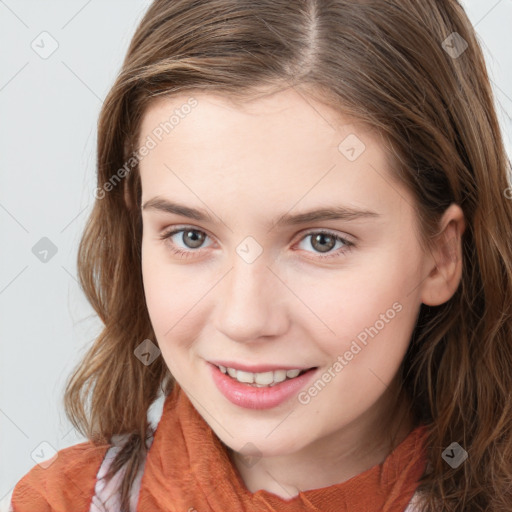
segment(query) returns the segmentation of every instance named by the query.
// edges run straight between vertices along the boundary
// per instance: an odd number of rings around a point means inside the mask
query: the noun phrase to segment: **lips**
[[[289,400],[307,386],[318,372],[318,367],[304,372],[297,377],[280,382],[270,387],[255,387],[249,384],[239,382],[228,375],[223,373],[216,364],[208,364],[213,382],[224,397],[233,404],[240,407],[250,409],[268,409],[276,407]],[[262,368],[276,367],[268,365]],[[277,369],[281,370],[284,368],[280,367]]]

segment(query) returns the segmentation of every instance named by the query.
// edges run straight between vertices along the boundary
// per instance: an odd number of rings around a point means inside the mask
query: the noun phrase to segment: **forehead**
[[[326,199],[356,206],[367,206],[390,200],[389,194],[397,195],[398,184],[390,185],[392,178],[389,174],[389,156],[378,133],[362,123],[291,89],[243,101],[234,101],[222,95],[193,91],[156,99],[146,110],[141,126],[139,144],[151,138],[155,143],[149,154],[142,159],[140,166],[144,201],[155,195],[181,196],[185,195],[199,207],[198,198],[209,199],[213,195],[227,206],[246,197],[247,211],[261,211],[262,204],[279,201],[281,207],[291,207],[299,201],[315,206]]]
[[[189,156],[196,159],[200,154],[208,153],[211,158],[229,152],[232,156],[235,152],[254,153],[262,151],[274,159],[285,154],[288,161],[295,159],[307,162],[321,154],[334,161],[342,154],[348,162],[353,163],[360,153],[370,151],[373,160],[381,169],[387,166],[389,156],[382,146],[382,139],[376,130],[325,105],[290,88],[270,94],[260,94],[254,98],[243,100],[201,91],[193,91],[177,94],[170,97],[163,96],[152,101],[145,111],[140,127],[138,145],[151,138],[156,146],[147,159],[179,152],[180,160]]]
[[[307,94],[295,88],[289,88],[275,92],[258,92],[245,96],[233,96],[194,89],[184,92],[161,96],[151,100],[145,111],[141,125],[141,133],[146,133],[163,121],[169,120],[174,115],[173,132],[182,121],[188,117],[196,120],[200,119],[204,125],[209,119],[221,116],[224,124],[228,125],[230,121],[247,124],[252,122],[256,128],[261,128],[278,119],[284,122],[302,119],[308,123],[289,128],[296,130],[302,126],[311,130],[319,127],[324,131],[355,131],[368,137],[377,137],[378,133],[366,124],[316,100]]]

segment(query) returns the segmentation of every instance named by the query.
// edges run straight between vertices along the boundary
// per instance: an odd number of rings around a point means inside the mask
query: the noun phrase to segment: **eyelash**
[[[208,236],[204,231],[194,228],[191,226],[186,226],[178,229],[173,229],[159,235],[159,239],[164,241],[171,249],[172,253],[183,258],[191,257],[195,253],[200,252],[200,249],[196,250],[192,249],[188,250],[177,249],[170,240],[173,235],[186,231],[193,231],[203,233]],[[301,241],[309,236],[316,234],[322,234],[332,236],[337,241],[343,242],[344,246],[336,251],[323,255],[320,252],[317,259],[323,260],[343,255],[351,250],[355,245],[354,243],[328,230],[319,230],[315,231],[310,231],[304,234],[300,241]]]

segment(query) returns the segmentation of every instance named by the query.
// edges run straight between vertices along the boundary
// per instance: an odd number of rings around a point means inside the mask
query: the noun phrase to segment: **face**
[[[426,273],[426,257],[419,243],[413,198],[394,178],[380,137],[360,124],[292,90],[285,90],[237,106],[220,96],[202,93],[159,99],[146,111],[141,128],[140,146],[151,139],[156,143],[141,162],[143,235],[142,248],[142,272],[148,309],[161,353],[172,374],[218,437],[235,451],[251,442],[264,455],[281,455],[296,452],[324,438],[335,436],[362,423],[377,410],[387,388],[394,380],[409,343],[421,302],[421,285]],[[235,374],[241,379],[257,377],[260,383],[284,378],[279,369],[314,369],[269,387],[238,383],[218,367],[252,371],[257,375]],[[175,113],[174,127],[161,134],[163,125]]]

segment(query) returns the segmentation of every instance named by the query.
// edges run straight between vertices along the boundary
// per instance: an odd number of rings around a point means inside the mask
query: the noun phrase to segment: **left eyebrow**
[[[331,220],[343,220],[348,221],[357,220],[363,218],[372,218],[381,217],[378,213],[370,210],[341,206],[335,206],[326,208],[312,210],[297,214],[284,214],[275,222],[275,226],[279,226],[294,225],[313,222]]]
[[[296,214],[285,213],[278,217],[272,225],[276,227],[302,224],[321,221],[334,220],[340,220],[349,221],[367,218],[373,218],[380,217],[379,213],[369,210],[343,206],[335,206],[324,208],[311,210]],[[200,221],[213,223],[214,220],[207,210],[193,208],[173,202],[167,200],[159,197],[154,197],[143,204],[141,209],[146,210],[152,209],[169,213],[183,216]]]

